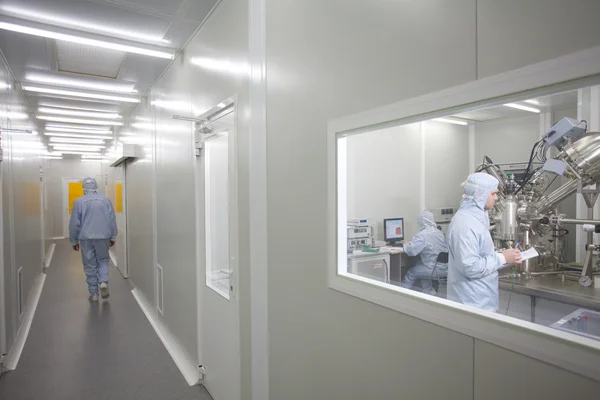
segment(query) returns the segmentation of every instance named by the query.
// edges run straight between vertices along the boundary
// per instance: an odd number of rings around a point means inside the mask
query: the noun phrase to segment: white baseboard
[[[112,262],[115,267],[118,267],[117,260],[115,253],[113,250],[109,250],[109,255]]]
[[[49,239],[51,240],[63,240],[67,239],[66,237],[62,236],[60,237],[53,237]]]
[[[33,287],[27,304],[22,323],[19,329],[15,340],[8,354],[6,366],[8,370],[12,370],[16,369],[28,336],[31,326],[39,301],[46,278],[46,274],[42,273],[35,278]]]
[[[51,264],[52,259],[55,251],[56,245],[55,243],[51,243],[47,251],[46,256],[45,264],[44,264],[46,268],[49,268]]]
[[[201,378],[200,374],[197,369],[195,364],[189,356],[187,352],[177,339],[157,316],[154,309],[140,290],[134,287],[132,293],[138,303],[175,363],[190,386],[196,385],[200,382]]]

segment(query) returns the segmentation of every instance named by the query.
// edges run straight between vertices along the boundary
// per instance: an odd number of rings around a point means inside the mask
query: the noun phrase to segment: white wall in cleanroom
[[[0,324],[0,351],[9,353],[23,321],[20,312],[25,311],[30,304],[30,295],[35,282],[40,279],[42,271],[42,250],[44,246],[41,212],[42,193],[40,179],[41,162],[39,150],[34,150],[41,142],[37,136],[9,133],[3,130],[1,146],[3,151],[0,165],[1,205],[1,234],[0,244],[2,251],[0,259],[3,275],[0,281],[4,284],[0,288],[0,296],[4,296],[5,308],[5,318]],[[21,130],[36,130],[35,122],[28,115],[26,102],[0,51],[0,81],[2,88],[0,92],[0,127]],[[19,296],[19,285],[18,273],[21,269],[21,296]],[[9,113],[13,113],[14,118],[8,118]],[[19,308],[19,297],[23,300]]]
[[[528,162],[532,146],[540,139],[540,118],[538,114],[532,114],[518,118],[505,118],[488,122],[475,123],[475,164],[478,165],[482,163],[483,159],[486,155],[491,158],[493,162],[500,164],[504,163],[523,162]]]
[[[458,207],[462,198],[463,190],[461,185],[469,173],[469,146],[468,127],[435,121],[427,121],[423,123],[425,160],[424,166],[425,172],[424,180],[425,184],[425,210],[431,210],[436,208],[453,207]]]
[[[468,173],[468,127],[433,121],[426,122],[404,125],[347,137],[347,168],[348,218],[368,218],[375,228],[376,238],[383,241],[383,218],[405,217],[405,228],[407,240],[418,231],[417,215],[424,209],[429,210],[442,207],[458,207],[463,191],[461,185]]]
[[[271,399],[396,399],[434,399],[441,398],[487,400],[494,398],[536,398],[535,393],[574,391],[569,397],[593,397],[600,389],[600,383],[500,348],[496,348],[469,337],[327,288],[327,254],[327,172],[326,151],[327,124],[331,119],[460,84],[488,75],[600,44],[600,26],[593,21],[599,13],[600,2],[587,1],[568,2],[533,0],[382,1],[375,2],[267,0],[267,83],[269,267],[269,366]],[[519,377],[507,383],[495,360],[502,356],[502,370]],[[560,26],[578,26],[580,19],[588,22],[580,29],[556,29]],[[565,18],[568,24],[547,24]],[[521,15],[524,9],[530,17],[524,22]],[[564,384],[574,379],[577,385]]]
[[[128,163],[126,169],[128,212],[128,251],[130,279],[155,308],[155,269],[157,264],[163,268],[163,312],[156,315],[166,326],[185,350],[187,358],[195,363],[200,363],[198,338],[199,327],[205,331],[212,328],[202,318],[198,325],[198,305],[205,303],[205,296],[215,295],[205,288],[198,290],[197,281],[204,283],[204,249],[198,238],[195,224],[199,218],[203,229],[203,210],[196,206],[196,198],[202,194],[204,182],[196,183],[197,161],[193,146],[193,123],[174,120],[173,114],[196,117],[228,98],[236,96],[239,184],[239,242],[240,266],[239,277],[240,331],[242,370],[242,391],[250,394],[249,309],[249,271],[247,263],[249,251],[248,203],[248,78],[244,68],[248,63],[248,2],[244,0],[223,0],[154,87],[148,97],[131,116],[123,129],[134,134],[128,138],[139,145],[145,155]],[[212,377],[226,375],[228,371],[218,371],[215,365],[208,366]],[[240,352],[234,351],[236,358]]]

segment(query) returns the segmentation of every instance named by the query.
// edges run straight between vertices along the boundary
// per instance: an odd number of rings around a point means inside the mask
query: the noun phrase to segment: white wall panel
[[[383,218],[404,217],[407,239],[418,232],[417,216],[420,211],[420,191],[421,181],[418,167],[421,163],[421,124],[411,124],[347,137],[347,151],[348,167],[347,174],[348,218],[369,218],[375,228],[377,240],[384,240]]]
[[[327,123],[330,119],[475,79],[475,1],[361,2],[307,0],[303,1],[277,0],[267,2],[268,162],[270,393],[272,399],[315,399],[470,398],[472,394],[472,339],[328,289],[326,279],[326,141]],[[436,383],[423,386],[424,377],[434,377]],[[401,175],[403,171],[390,171],[390,176]]]
[[[36,277],[42,273],[43,247],[44,243],[42,231],[41,202],[42,189],[40,181],[41,160],[31,146],[40,139],[28,135],[2,133],[2,138],[3,160],[0,166],[2,182],[2,224],[3,264],[0,270],[4,275],[4,287],[0,287],[0,295],[4,297],[5,307],[5,321],[0,321],[0,332],[3,324],[6,330],[4,339],[1,331],[0,338],[5,340],[6,348],[1,350],[9,352],[22,322],[22,313],[29,304],[29,297]],[[0,91],[0,109],[4,116],[0,117],[0,127],[12,129],[36,129],[32,120],[17,118],[10,120],[5,117],[7,111],[23,114],[28,113],[24,100],[20,92],[15,90],[15,84],[4,62],[0,62],[0,81],[9,84],[11,88]],[[18,277],[18,270],[21,270],[21,291],[19,296]]]
[[[141,156],[133,161],[128,163],[126,172],[127,188],[127,199],[129,207],[127,231],[127,243],[129,255],[129,275],[135,286],[141,290],[150,303],[154,305],[154,239],[153,235],[154,223],[154,183],[153,179],[154,141],[154,118],[151,111],[150,101],[148,100],[142,103],[130,120],[133,125],[128,129],[135,134],[141,146]]]
[[[538,399],[560,399],[569,398],[576,399],[595,398],[600,390],[600,382],[596,382],[553,366],[534,360],[508,350],[477,340],[475,342],[474,375],[475,379],[474,400],[490,400],[513,399],[517,400]]]
[[[593,0],[477,0],[478,68],[480,78],[507,71],[588,48],[600,45],[600,26],[597,19],[600,14],[600,2]]]
[[[468,140],[468,127],[433,121],[423,123],[425,154],[425,209],[430,210],[445,207],[458,207],[463,193],[461,184],[469,173]],[[411,174],[412,169],[403,172]]]
[[[503,119],[489,122],[477,123],[475,127],[475,161],[476,165],[480,165],[485,155],[489,156],[495,163],[527,162],[529,160],[531,149],[535,143],[539,140],[539,129],[540,117],[536,113],[520,118]]]

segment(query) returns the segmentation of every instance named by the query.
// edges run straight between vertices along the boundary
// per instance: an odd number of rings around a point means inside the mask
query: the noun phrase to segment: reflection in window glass
[[[205,223],[206,235],[206,284],[229,300],[230,286],[229,242],[229,132],[221,132],[206,139],[205,144],[205,211],[206,219]]]
[[[415,290],[483,309],[600,339],[600,290],[599,245],[600,208],[594,184],[600,183],[600,133],[588,132],[587,122],[576,119],[589,104],[578,104],[578,91],[572,91],[452,115],[421,122],[339,137],[337,143],[338,226],[338,272]],[[467,180],[471,172],[484,174]],[[600,91],[597,87],[584,90]]]

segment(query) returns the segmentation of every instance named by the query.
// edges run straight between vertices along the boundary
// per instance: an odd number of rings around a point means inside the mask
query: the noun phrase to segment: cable
[[[515,272],[516,268],[514,264],[513,263],[512,276],[512,283],[508,301],[507,308],[505,314],[506,315],[508,315],[508,313],[511,301],[513,291],[514,291],[515,276]]]
[[[550,187],[556,180],[559,176],[560,175],[556,175],[555,177],[546,188],[544,192],[546,192]]]
[[[528,163],[528,165],[525,171],[524,177],[520,187],[515,193],[516,196],[524,187],[528,180],[529,179],[530,179],[533,174],[530,174],[531,166],[533,161],[534,155],[538,146],[543,140],[544,139],[540,139],[539,141],[535,143],[531,151],[530,156]]]

